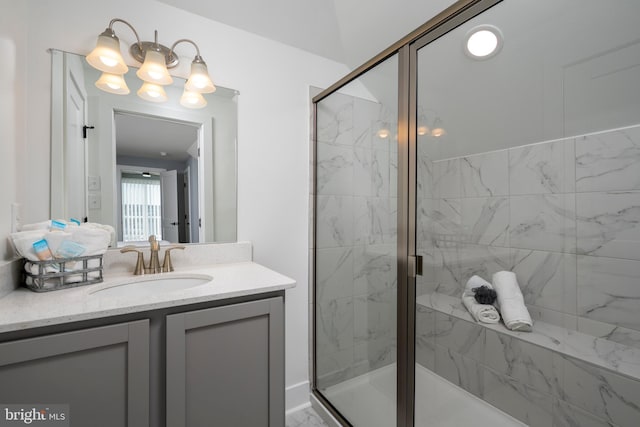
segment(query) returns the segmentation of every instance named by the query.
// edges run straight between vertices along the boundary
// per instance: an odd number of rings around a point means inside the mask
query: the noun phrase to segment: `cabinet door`
[[[149,320],[142,320],[133,322],[13,341],[0,344],[0,402],[23,404],[69,404],[71,426],[111,427],[126,426],[136,427],[149,426]]]
[[[213,426],[238,427],[282,427],[284,423],[284,318],[282,297],[268,299],[167,316],[167,385],[166,389],[167,427],[190,427]]]

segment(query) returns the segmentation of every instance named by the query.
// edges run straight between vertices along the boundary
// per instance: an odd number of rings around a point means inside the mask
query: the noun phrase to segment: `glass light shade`
[[[209,76],[207,67],[205,63],[194,61],[191,65],[191,73],[185,85],[185,89],[190,92],[207,93],[213,93],[216,89],[210,77]]]
[[[113,74],[104,72],[96,82],[95,85],[98,88],[104,91],[109,93],[121,95],[125,95],[131,93],[122,75],[117,74]]]
[[[143,99],[152,102],[164,102],[168,99],[164,88],[160,85],[155,84],[147,82],[144,82],[140,89],[137,91],[137,95]]]
[[[417,127],[417,133],[419,136],[423,136],[427,134],[430,131],[428,127],[424,125]]]
[[[101,71],[113,74],[125,74],[128,70],[120,51],[119,39],[116,37],[112,37],[103,33],[98,38],[97,45],[93,50],[86,58],[87,62],[93,67]]]
[[[384,139],[388,137],[389,135],[389,130],[385,128],[381,128],[383,129],[378,130],[377,135],[379,138]]]
[[[197,92],[189,91],[185,88],[180,100],[180,104],[185,107],[194,109],[203,108],[207,105],[207,102],[202,94]]]
[[[435,128],[431,131],[431,135],[434,137],[438,138],[443,136],[447,133],[446,132],[443,128],[437,127],[439,128]]]
[[[145,59],[143,64],[136,74],[138,77],[146,82],[153,83],[159,85],[166,85],[171,84],[173,80],[167,69],[165,56],[159,52],[151,50],[147,50],[145,54]]]
[[[431,131],[431,136],[438,138],[443,136],[446,134],[446,130],[442,127],[443,123],[441,119],[440,118],[436,118],[434,122],[433,127]]]

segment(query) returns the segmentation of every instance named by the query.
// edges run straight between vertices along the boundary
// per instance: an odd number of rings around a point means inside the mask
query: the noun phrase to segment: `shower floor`
[[[424,427],[465,427],[477,425],[480,419],[483,425],[490,425],[494,427],[526,426],[524,424],[430,371],[420,365],[416,365],[416,409],[415,426]],[[389,365],[382,368],[327,388],[323,394],[354,426],[379,427],[389,427],[396,424],[396,402],[395,383],[396,365]]]

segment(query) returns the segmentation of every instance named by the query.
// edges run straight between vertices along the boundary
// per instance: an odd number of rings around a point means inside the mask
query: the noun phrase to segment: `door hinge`
[[[422,276],[423,272],[423,257],[420,255],[416,255],[414,256],[408,256],[408,277],[414,278],[417,276]]]

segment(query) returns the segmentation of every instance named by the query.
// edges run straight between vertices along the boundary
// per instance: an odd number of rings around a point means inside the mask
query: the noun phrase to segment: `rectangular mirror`
[[[98,89],[95,84],[101,73],[88,65],[83,56],[52,49],[51,218],[70,219],[108,224],[116,229],[119,245],[144,244],[151,233],[160,239],[171,243],[236,242],[237,178],[237,91],[219,86],[213,94],[204,94],[208,105],[199,109],[184,108],[179,102],[184,86],[184,79],[174,77],[174,84],[164,87],[168,100],[162,103],[151,102],[138,97],[136,92],[142,84],[132,68],[124,77],[131,93],[124,95],[111,94]]]

